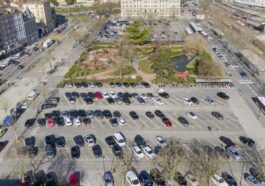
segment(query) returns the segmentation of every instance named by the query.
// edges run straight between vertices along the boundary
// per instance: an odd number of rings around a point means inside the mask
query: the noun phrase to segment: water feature
[[[186,68],[186,65],[193,60],[194,57],[188,57],[185,55],[178,55],[180,56],[176,56],[171,58],[172,60],[172,62],[175,67],[176,71],[181,72],[185,72]]]

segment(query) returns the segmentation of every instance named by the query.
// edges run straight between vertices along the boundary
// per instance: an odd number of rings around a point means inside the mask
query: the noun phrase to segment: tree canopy
[[[173,76],[175,71],[174,69],[173,62],[172,64],[171,58],[166,51],[167,50],[159,49],[156,56],[153,59],[153,63],[152,68],[156,74],[158,76],[156,77],[169,78]]]
[[[73,5],[75,1],[73,0],[65,0],[65,2],[69,5]]]
[[[150,30],[146,27],[144,25],[142,21],[140,20],[136,20],[128,26],[127,27],[125,30],[125,34],[124,36],[125,38],[129,43],[142,45],[143,44],[148,43],[150,40]]]

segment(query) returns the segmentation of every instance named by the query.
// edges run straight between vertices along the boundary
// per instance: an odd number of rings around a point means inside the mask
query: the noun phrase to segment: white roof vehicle
[[[213,182],[216,186],[229,186],[225,180],[219,175],[218,174],[214,174],[211,178]]]
[[[245,174],[244,172],[244,178],[247,183],[251,186],[261,186],[262,184],[253,176],[246,172]]]
[[[126,141],[122,134],[119,132],[116,133],[115,134],[114,132],[113,137],[117,144],[121,147],[126,146]]]
[[[118,123],[122,126],[126,124],[126,120],[122,118],[118,118]]]
[[[114,99],[118,98],[117,97],[117,96],[112,90],[110,93],[109,91],[109,96]]]
[[[102,94],[105,99],[110,97],[108,92],[104,91]]]
[[[188,185],[193,186],[199,186],[199,184],[197,180],[193,174],[189,173],[185,176],[186,182],[187,180]]]
[[[132,151],[134,156],[136,157],[134,158],[140,159],[144,158],[144,154],[142,150],[137,146],[136,145],[132,147]]]
[[[128,171],[126,174],[126,179],[129,185],[132,186],[140,186],[140,182],[136,174],[132,171]]]
[[[67,126],[71,126],[72,124],[72,122],[70,118],[66,116],[63,117],[65,125]]]
[[[197,119],[197,115],[193,112],[187,112],[187,114],[186,115],[190,118],[194,120]]]
[[[229,155],[231,156],[236,160],[241,160],[241,156],[235,148],[234,146],[231,146],[226,149]]]
[[[81,122],[79,118],[75,118],[74,117],[73,122],[75,126],[80,126],[81,124]]]
[[[144,99],[148,99],[147,98],[146,94],[142,93],[141,95],[140,93],[140,97]]]
[[[95,141],[92,135],[90,134],[85,136],[84,137],[84,138],[88,146],[92,146],[95,145]]]
[[[154,98],[154,102],[160,105],[164,104],[162,100],[160,98],[156,97]]]
[[[161,136],[157,136],[155,137],[155,141],[159,146],[163,147],[167,146],[166,140]]]
[[[148,145],[142,148],[142,149],[144,153],[148,158],[153,159],[155,156],[153,149]]]
[[[185,97],[185,98],[182,99],[183,103],[187,105],[192,105],[193,103],[190,99]]]

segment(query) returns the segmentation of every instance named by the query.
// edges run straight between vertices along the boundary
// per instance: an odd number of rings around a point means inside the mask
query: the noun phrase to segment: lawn
[[[66,16],[67,19],[76,20],[80,20],[87,19],[90,17],[87,15],[73,15],[69,16]]]
[[[142,72],[148,74],[153,74],[154,73],[152,69],[151,68],[152,62],[151,61],[147,59],[148,60],[144,60],[139,62],[139,66]]]
[[[135,49],[135,51],[137,54],[138,55],[144,55],[145,56],[150,54],[153,50],[153,48],[149,47],[139,47]]]
[[[67,8],[57,8],[56,11],[57,14],[61,14],[72,13],[82,12],[87,11],[91,11],[92,9],[92,7],[78,6],[77,7]]]

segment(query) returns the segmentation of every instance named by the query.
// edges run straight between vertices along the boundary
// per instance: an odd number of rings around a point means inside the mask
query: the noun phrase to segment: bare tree
[[[168,174],[170,181],[171,185],[173,183],[173,179],[178,168],[180,162],[184,160],[186,158],[186,154],[184,149],[182,145],[179,141],[175,141],[171,140],[168,146],[162,149],[161,153],[154,159],[153,163],[158,166],[164,169]]]
[[[206,42],[199,36],[193,37],[195,36],[187,36],[183,38],[184,40],[184,44],[183,48],[186,54],[187,52],[187,55],[192,55],[196,54],[197,55],[203,51],[204,50],[206,50]]]
[[[188,157],[190,164],[192,168],[192,172],[199,178],[202,185],[209,186],[211,177],[219,170],[220,166],[220,156],[212,151],[206,146],[203,145],[196,140],[191,141],[191,151],[188,151]]]

